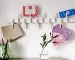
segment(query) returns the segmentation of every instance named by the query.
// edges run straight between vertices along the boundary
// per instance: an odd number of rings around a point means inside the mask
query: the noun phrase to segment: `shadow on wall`
[[[19,54],[20,55],[24,54],[21,52],[23,52],[23,48],[22,45],[21,45],[16,41],[9,44],[9,58],[20,58]],[[25,52],[25,51],[24,50],[24,52]]]

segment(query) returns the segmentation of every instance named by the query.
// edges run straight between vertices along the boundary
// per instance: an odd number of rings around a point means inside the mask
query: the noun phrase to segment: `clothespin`
[[[20,14],[20,18],[24,17],[22,16],[24,15]]]
[[[45,18],[43,16],[42,21],[43,19],[43,23],[45,23]]]
[[[15,21],[15,19],[13,19],[12,22],[6,22],[11,25],[11,29],[14,29],[14,24],[16,24]]]
[[[24,19],[24,25],[27,30],[30,22],[31,21],[27,21],[27,19]]]
[[[24,19],[24,26],[27,30],[28,26],[27,25],[29,24],[26,23],[26,19]]]
[[[53,27],[53,23],[51,23],[51,36],[52,38],[52,33]]]
[[[56,18],[57,23],[61,24],[60,25],[60,28],[62,28],[62,19],[61,17],[60,19],[58,14],[56,14],[57,20]]]
[[[37,18],[37,23],[39,24],[39,28],[41,28],[42,23],[38,21],[40,20]]]
[[[61,22],[60,20],[60,28],[62,28],[62,19],[60,17]]]
[[[62,28],[62,23],[60,21],[60,28]]]
[[[60,28],[62,28],[62,18],[58,18],[56,19],[60,22],[57,22],[60,24]]]
[[[62,18],[59,18],[59,15],[57,14],[56,14],[58,22],[59,20],[60,28],[62,28]]]
[[[47,14],[45,12],[43,17],[42,15],[43,24],[44,22],[45,24],[45,19],[47,18]]]
[[[66,14],[66,22],[68,22],[68,14],[71,12],[67,11]]]
[[[49,23],[51,23],[51,18],[49,18]]]
[[[68,18],[68,14],[69,12],[67,10],[66,15],[66,20]]]
[[[33,23],[32,19],[33,21],[32,17],[30,18],[31,22],[32,23]]]
[[[14,29],[15,19],[13,19],[12,22],[11,28]]]
[[[44,18],[47,18],[47,14],[45,12],[44,14]]]
[[[18,23],[19,25],[23,23],[20,22],[20,18],[18,14]]]
[[[53,27],[53,23],[55,23],[55,22],[55,18],[53,19],[50,19],[51,27],[51,33],[50,34],[52,38],[52,33]],[[53,20],[54,20],[53,22],[52,20]]]

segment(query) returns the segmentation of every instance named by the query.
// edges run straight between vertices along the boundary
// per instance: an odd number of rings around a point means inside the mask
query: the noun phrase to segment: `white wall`
[[[18,14],[20,14],[22,10],[22,6],[31,4],[35,4],[41,6],[42,10],[41,14],[42,13],[47,13],[48,17],[51,17],[56,15],[56,13],[59,13],[57,12],[62,11],[68,9],[75,8],[75,1],[73,0],[0,0],[0,26],[3,26],[7,24],[7,22],[11,21],[13,19],[17,19]],[[12,43],[10,43],[10,49],[11,47],[10,51],[12,51],[10,54],[11,57],[16,58],[16,57],[19,58],[35,58],[39,57],[40,51],[41,53],[41,49],[40,42],[42,41],[41,36],[42,35],[45,33],[47,33],[47,35],[50,31],[50,25],[48,24],[44,24],[42,25],[42,29],[39,29],[37,24],[33,25],[35,24],[30,24],[29,27],[29,29],[25,29],[23,26],[22,24],[22,26],[26,34],[27,35],[23,37],[18,40],[17,40]],[[53,56],[58,57],[63,57],[71,59],[74,59],[75,60],[75,39],[71,39],[73,40],[69,42],[60,46],[56,47],[55,47],[51,44],[48,45],[46,51],[47,49],[47,51],[49,55],[49,57]],[[66,24],[68,28],[69,28],[75,32],[75,28],[73,27],[75,24],[75,23],[69,23],[71,24]],[[0,34],[2,37],[1,31]]]

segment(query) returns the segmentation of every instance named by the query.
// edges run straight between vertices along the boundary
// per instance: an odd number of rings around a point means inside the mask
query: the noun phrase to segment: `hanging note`
[[[66,12],[70,12],[69,13],[67,16],[71,16],[75,15],[75,9],[69,9],[71,10],[67,10],[60,12],[59,11],[60,18],[62,18],[66,17],[66,13]]]
[[[9,40],[9,41],[13,40],[12,41],[24,35],[23,34],[23,33],[21,29],[18,24],[14,24],[14,29],[11,28],[11,25],[9,25],[1,27],[3,34],[3,36]]]
[[[73,34],[72,30],[71,30],[65,26],[63,24],[61,29],[60,27],[60,24],[58,24],[54,26],[52,32],[52,37],[54,37],[58,35],[58,37],[52,39],[53,42],[57,42],[52,44],[55,46],[59,45],[65,42],[70,40],[73,36]]]

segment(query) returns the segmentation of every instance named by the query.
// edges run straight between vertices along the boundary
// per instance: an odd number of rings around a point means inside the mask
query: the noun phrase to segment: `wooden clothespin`
[[[24,26],[27,30],[28,26],[27,25],[29,24],[26,23],[26,19],[24,19]]]
[[[60,28],[62,28],[62,18],[58,18],[59,20]]]
[[[31,23],[33,23],[33,21],[31,20],[33,20],[31,16],[30,19]]]
[[[52,33],[53,27],[53,23],[55,23],[55,17],[54,17],[50,19],[51,27],[51,34],[50,32],[51,36],[52,38]]]
[[[18,14],[18,23],[19,25],[23,23],[20,22],[20,18]]]
[[[66,14],[66,22],[68,22],[68,14],[71,12],[67,11]]]
[[[12,22],[6,22],[11,25],[11,29],[14,29],[14,24],[16,24],[15,21],[15,19],[13,19]]]
[[[56,14],[57,20],[56,18],[57,23],[61,24],[60,25],[60,28],[62,28],[62,19],[61,17],[60,19],[58,14]]]
[[[47,14],[45,12],[44,14],[44,18],[47,18]]]
[[[43,17],[42,18],[44,24],[45,22],[46,17],[47,19],[47,14],[45,12]]]
[[[59,25],[60,23],[60,28],[62,28],[62,18],[57,18],[60,20]]]
[[[51,23],[51,36],[52,38],[52,33],[53,27],[53,23]]]
[[[25,18],[24,21],[24,26],[27,30],[29,25],[29,24],[26,20]]]
[[[14,29],[15,19],[13,19],[12,22],[11,28]]]
[[[18,15],[18,18],[22,19],[23,16],[20,12]]]
[[[37,17],[37,23],[39,24],[39,28],[41,28],[41,23],[39,23],[39,19]]]
[[[43,16],[42,21],[43,19],[43,23],[45,23],[45,18]]]

